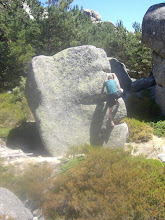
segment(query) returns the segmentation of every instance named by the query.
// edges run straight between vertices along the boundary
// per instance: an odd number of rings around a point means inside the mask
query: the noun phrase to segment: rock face
[[[33,216],[29,210],[24,207],[23,203],[19,200],[17,196],[16,196],[11,192],[8,190],[4,188],[0,187],[0,216],[3,215],[7,215],[5,216],[11,217],[17,220],[32,220],[33,218]]]
[[[132,82],[131,87],[131,91],[135,92],[141,90],[151,87],[155,85],[155,80],[154,76],[150,76],[146,78],[137,79],[136,81]]]
[[[142,39],[144,43],[154,51],[160,55],[165,58],[165,3],[160,3],[162,4],[157,4],[150,7],[144,16],[142,24]]]
[[[155,100],[156,102],[160,107],[162,111],[162,114],[165,115],[165,87],[163,87],[157,84],[155,88]]]
[[[109,127],[107,129],[108,132],[105,133],[105,138],[106,142],[105,147],[109,147],[113,146],[113,148],[118,147],[124,146],[123,145],[123,143],[126,143],[128,136],[129,132],[128,131],[128,127],[126,123],[121,123],[123,124],[119,124],[115,126],[113,130],[111,129],[113,128]]]
[[[102,21],[102,19],[101,15],[97,12],[93,10],[89,9],[84,9],[83,12],[85,14],[90,18],[93,23],[97,23]]]
[[[153,50],[153,74],[156,82],[155,95],[155,99],[156,103],[160,106],[162,112],[165,116],[165,103],[164,98],[165,92],[165,3],[160,3],[162,4],[157,4],[150,7],[146,13],[143,19],[142,26],[142,41],[149,47]]]
[[[157,84],[162,86],[165,87],[165,59],[159,55],[157,53],[153,52],[153,72],[155,79],[155,80]]]
[[[110,72],[110,65],[104,50],[91,46],[81,46],[67,49],[51,57],[41,56],[36,57],[32,60],[27,79],[26,88],[26,97],[33,113],[38,127],[41,138],[46,149],[52,156],[62,155],[67,150],[69,146],[87,143],[100,145],[105,143],[102,133],[107,124],[108,116],[107,106],[105,102],[106,98],[104,91],[103,83],[107,72]],[[115,120],[116,124],[121,119],[127,115],[125,104],[121,97],[119,106],[114,109]],[[99,141],[97,137],[101,137]]]
[[[110,63],[111,68],[111,72],[114,72],[117,76],[119,80],[121,88],[125,89],[123,90],[125,91],[129,91],[131,89],[131,85],[132,81],[130,77],[127,72],[125,65],[117,60],[118,59],[112,58],[108,58]]]

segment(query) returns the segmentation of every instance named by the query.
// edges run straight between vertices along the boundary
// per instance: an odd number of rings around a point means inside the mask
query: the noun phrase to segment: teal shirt
[[[117,92],[117,86],[116,88],[117,84],[116,86],[116,81],[112,79],[108,80],[107,79],[105,86],[106,84],[107,94],[112,94]]]

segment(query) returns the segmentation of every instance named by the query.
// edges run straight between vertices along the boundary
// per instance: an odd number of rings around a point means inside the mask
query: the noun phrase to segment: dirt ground
[[[165,138],[160,138],[156,136],[153,136],[153,139],[147,142],[135,143],[136,142],[130,143],[125,144],[125,149],[131,149],[132,151],[131,150],[132,155],[136,156],[141,154],[146,156],[147,158],[158,159],[159,159],[158,156],[160,154],[165,153]]]
[[[12,164],[22,170],[28,165],[30,164],[43,163],[50,163],[54,166],[60,164],[62,157],[51,157],[42,155],[42,156],[38,154],[40,156],[34,156],[31,152],[27,153],[25,153],[20,149],[14,149],[14,150],[7,147],[5,142],[1,139],[0,140],[0,158],[4,159],[4,163],[5,165],[10,164]],[[153,136],[153,140],[149,141],[150,142],[136,143],[126,143],[125,146],[126,151],[127,149],[131,150],[132,155],[136,156],[141,154],[146,156],[148,158],[159,159],[158,156],[160,154],[165,153],[165,138],[158,138],[157,136]]]

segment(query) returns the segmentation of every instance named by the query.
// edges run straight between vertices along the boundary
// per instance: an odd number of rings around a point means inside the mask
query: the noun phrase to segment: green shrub
[[[153,128],[149,125],[144,122],[142,122],[138,120],[131,118],[126,118],[121,121],[123,121],[128,125],[129,133],[129,141],[132,142],[142,142],[151,140],[153,137]]]
[[[130,219],[163,219],[165,215],[164,203],[165,177],[165,170],[160,162],[156,160],[148,160],[141,156],[137,157],[133,157],[130,153],[120,149],[109,149],[95,148],[87,153],[82,161],[72,162],[72,166],[68,167],[64,172],[52,175],[54,168],[47,163],[29,166],[21,173],[12,166],[3,166],[0,160],[0,186],[8,189],[15,193],[23,201],[27,199],[31,201],[37,207],[42,208],[45,219],[53,220],[54,219],[92,219],[98,220],[103,219],[107,220]]]
[[[78,157],[73,157],[73,158],[69,160],[65,160],[64,159],[63,164],[60,168],[60,172],[63,173],[67,173],[68,170],[78,164],[82,161],[86,159],[85,158],[84,156],[80,156]]]
[[[157,115],[158,117],[161,113],[159,106],[155,103],[155,100],[148,96],[148,93],[146,91],[145,95],[143,93],[143,97],[139,97],[139,96],[135,94],[130,96],[128,99],[127,103],[128,117],[134,118],[142,120],[149,120],[156,117]],[[147,96],[146,94],[147,93]]]
[[[78,155],[85,154],[87,154],[92,151],[96,149],[97,148],[99,148],[99,146],[92,146],[88,144],[84,144],[82,145],[74,145],[68,148],[66,155],[67,159],[69,157],[74,157]]]
[[[4,94],[0,94],[0,137],[7,137],[8,134],[10,130],[19,125],[25,120],[25,116],[23,112],[22,113],[21,105],[17,104],[17,105],[12,103],[13,94],[2,93]]]
[[[162,120],[156,122],[152,122],[148,123],[152,128],[153,126],[154,132],[154,134],[158,136],[159,137],[165,137],[165,121],[160,121]]]
[[[26,119],[29,120],[33,120],[33,116],[27,102],[25,95],[25,89],[26,81],[26,77],[21,77],[21,79],[18,86],[16,86],[13,90],[13,94],[12,101],[14,104],[18,104],[20,105],[24,115],[25,115]]]
[[[50,165],[46,164],[30,165],[24,168],[23,172],[19,172],[19,170],[15,169],[14,165],[10,165],[4,166],[3,164],[4,160],[0,160],[0,187],[3,187],[8,189],[15,193],[22,201],[29,200],[35,205],[39,207],[43,202],[43,194],[47,188],[50,188],[52,181],[51,176],[53,172],[53,168]]]
[[[62,174],[58,175],[54,182],[54,186],[47,192],[46,191],[43,207],[45,218],[50,220],[57,219],[92,219],[98,220],[103,219],[107,220],[130,219],[163,219],[165,215],[164,202],[164,195],[165,187],[164,183],[165,179],[164,173],[164,169],[159,161],[149,160],[142,157],[132,157],[130,153],[120,149],[111,150],[109,149],[97,149],[90,152],[85,160],[68,170],[66,174]]]
[[[14,94],[13,98],[13,102],[16,103],[19,101],[20,102],[22,102],[23,98],[24,100],[25,94],[25,90],[26,78],[21,76],[21,79],[19,83],[19,86],[16,86],[13,90],[13,96]]]

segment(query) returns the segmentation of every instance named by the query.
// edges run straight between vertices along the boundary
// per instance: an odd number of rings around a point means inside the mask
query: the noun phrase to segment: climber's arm
[[[109,74],[108,72],[104,81],[104,83],[108,80]]]

